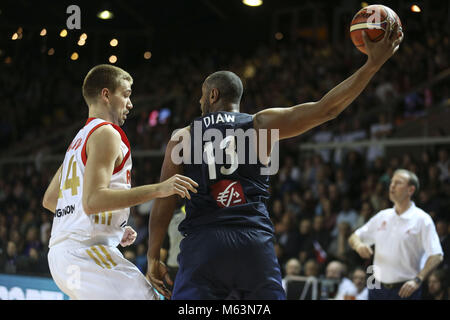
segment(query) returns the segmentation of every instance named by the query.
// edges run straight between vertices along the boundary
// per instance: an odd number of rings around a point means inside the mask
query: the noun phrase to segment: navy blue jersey
[[[265,203],[269,196],[269,176],[261,173],[263,166],[256,155],[256,135],[253,141],[250,134],[254,132],[252,115],[241,113],[220,111],[208,114],[193,121],[190,127],[191,145],[190,164],[184,164],[184,174],[198,183],[197,193],[191,193],[191,200],[186,200],[186,217],[179,227],[180,232],[187,233],[198,227],[209,226],[221,226],[228,225],[257,228],[273,232],[273,227]],[[250,133],[246,139],[242,139],[243,133]]]

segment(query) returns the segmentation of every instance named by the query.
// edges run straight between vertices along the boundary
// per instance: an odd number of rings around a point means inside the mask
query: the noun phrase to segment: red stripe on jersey
[[[112,125],[115,130],[118,131],[121,136],[121,139],[124,144],[128,147],[128,151],[124,157],[120,165],[114,169],[113,174],[114,174],[120,171],[124,166],[131,153],[131,149],[129,141],[124,131],[118,126],[112,123],[108,122],[104,122],[95,126],[88,134],[84,142],[83,148],[81,154],[83,163],[86,167],[87,158],[86,149],[87,141],[91,134],[99,127],[105,125]],[[87,124],[96,118],[89,118],[86,124]]]
[[[86,166],[87,158],[86,149],[87,141],[91,134],[99,127],[104,125],[108,125],[112,123],[106,122],[104,122],[97,125],[92,129],[91,130],[88,134],[84,142],[82,151],[81,152],[82,160],[84,165]],[[91,118],[89,119],[94,119],[95,118]],[[87,121],[91,122],[89,120]]]
[[[85,124],[85,126],[95,119],[97,119],[95,117],[91,117],[89,118],[88,118]]]

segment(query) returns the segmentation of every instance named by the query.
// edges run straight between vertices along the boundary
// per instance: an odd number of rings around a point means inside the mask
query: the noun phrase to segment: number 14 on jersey
[[[62,193],[64,190],[71,189],[71,195],[73,196],[78,194],[78,188],[80,185],[80,180],[77,174],[77,168],[76,161],[74,161],[74,154],[70,159],[69,164],[67,169],[67,173],[65,178],[63,182],[61,179],[61,183],[62,189],[60,189],[58,198],[62,198]],[[70,179],[69,177],[70,173],[72,173],[72,177]],[[62,172],[61,170],[61,174],[62,176]]]

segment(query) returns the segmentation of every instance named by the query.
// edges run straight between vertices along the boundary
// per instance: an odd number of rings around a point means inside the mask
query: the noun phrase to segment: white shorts
[[[52,276],[58,287],[72,299],[77,300],[157,300],[158,296],[151,285],[143,274],[135,265],[123,257],[122,253],[115,247],[100,245],[96,245],[88,247],[83,247],[68,245],[62,243],[50,248],[48,255],[49,268]]]

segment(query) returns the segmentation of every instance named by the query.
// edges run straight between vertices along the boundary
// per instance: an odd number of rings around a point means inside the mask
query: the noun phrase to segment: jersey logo
[[[212,194],[213,198],[215,199],[218,206],[222,208],[239,205],[246,203],[243,190],[241,185],[239,181],[224,180],[220,180],[220,181],[211,186]]]
[[[131,174],[130,170],[127,170],[126,173],[126,178],[127,184],[131,184]]]
[[[387,225],[386,221],[383,221],[381,226],[379,227],[377,231],[381,231],[386,230],[386,225]]]

